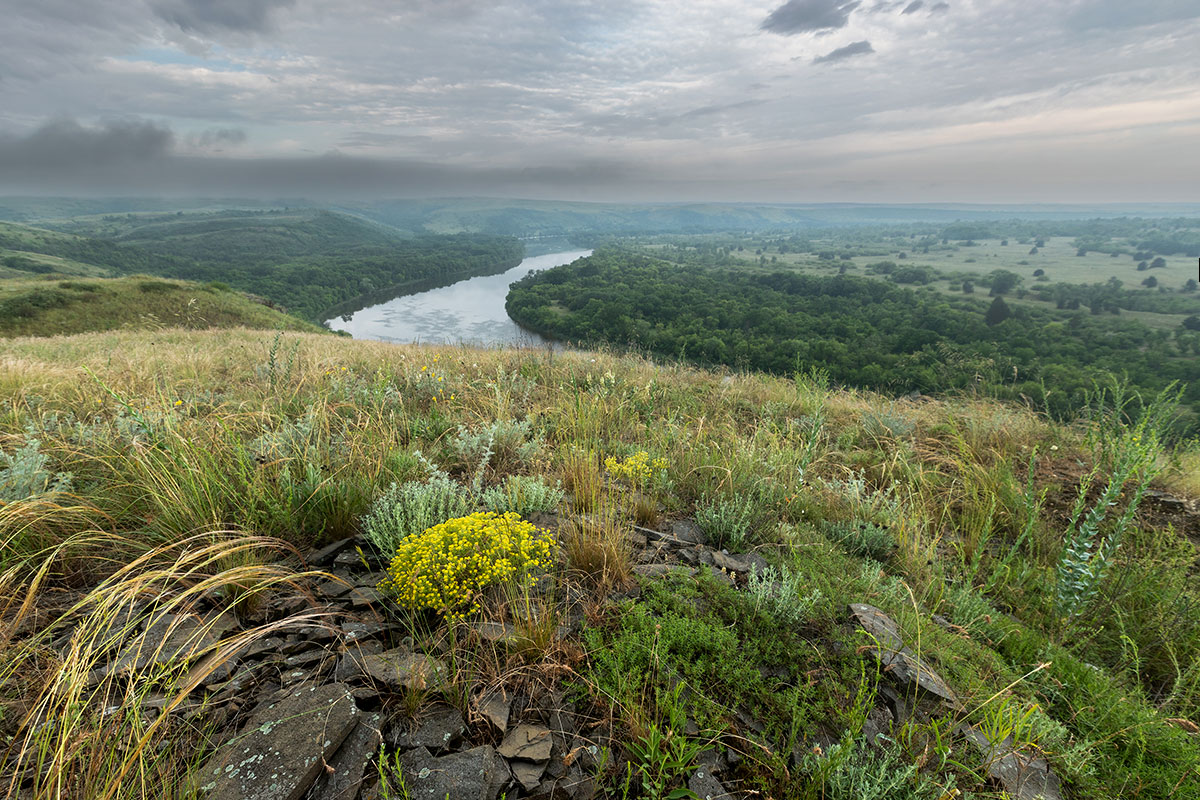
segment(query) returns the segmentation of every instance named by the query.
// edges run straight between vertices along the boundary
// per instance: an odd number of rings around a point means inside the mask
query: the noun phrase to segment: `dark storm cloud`
[[[557,164],[490,168],[451,166],[427,161],[343,156],[337,153],[306,157],[245,158],[181,156],[171,150],[176,138],[170,129],[146,120],[118,120],[87,128],[70,119],[49,122],[25,137],[0,134],[0,190],[39,193],[60,191],[89,193],[158,192],[183,195],[208,192],[256,195],[303,195],[314,198],[372,197],[385,195],[406,196],[463,192],[483,194],[617,184],[636,174],[628,165],[593,159]],[[197,134],[194,141],[235,142],[245,137],[238,129],[214,129]]]
[[[158,0],[153,6],[156,14],[165,21],[188,33],[212,34],[227,31],[249,33],[263,33],[273,29],[273,15],[276,10],[294,5],[295,0]]]
[[[861,5],[860,1],[846,2],[839,0],[790,0],[770,14],[761,24],[761,29],[783,35],[834,29],[845,27],[848,23],[851,13]]]
[[[14,177],[24,174],[42,174],[46,172],[68,173],[97,166],[123,165],[158,160],[169,153],[175,138],[170,129],[149,121],[134,119],[106,121],[95,127],[86,127],[71,119],[57,119],[49,121],[25,137],[0,134],[0,173]]]
[[[923,8],[924,4],[923,0],[914,0],[902,10],[901,15],[907,15],[915,13]]]
[[[840,48],[836,49],[825,55],[813,59],[814,64],[838,62],[860,55],[870,54],[875,52],[869,41],[863,40],[864,41],[855,42]]]
[[[247,138],[246,132],[238,128],[210,128],[188,137],[186,142],[191,146],[203,149],[215,149],[219,150],[227,146],[236,146],[244,143]]]

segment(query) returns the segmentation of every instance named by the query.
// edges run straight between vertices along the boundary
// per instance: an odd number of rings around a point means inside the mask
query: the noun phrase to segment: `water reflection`
[[[395,298],[328,321],[329,328],[349,332],[355,339],[370,339],[391,342],[465,343],[483,345],[508,344],[545,344],[546,340],[534,333],[522,329],[507,316],[504,306],[509,284],[525,276],[530,270],[548,269],[590,254],[591,250],[571,250],[526,258],[516,267],[502,274],[466,279],[450,285]]]

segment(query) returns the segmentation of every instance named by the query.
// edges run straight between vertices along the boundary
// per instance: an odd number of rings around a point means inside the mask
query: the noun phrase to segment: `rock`
[[[1165,511],[1180,513],[1187,511],[1187,504],[1184,500],[1165,492],[1154,490],[1147,490],[1144,494],[1144,498],[1149,504],[1157,506]]]
[[[1061,783],[1044,758],[1014,750],[1011,737],[1006,737],[1004,741],[993,745],[982,731],[972,726],[966,726],[961,729],[968,740],[972,742],[984,757],[984,765],[989,776],[1000,783],[1009,796],[1017,800],[1062,800]]]
[[[484,641],[496,644],[513,642],[517,636],[511,624],[491,621],[476,621],[468,624],[469,629]]]
[[[959,709],[960,705],[955,693],[938,674],[917,658],[904,644],[898,624],[882,610],[866,604],[851,604],[850,609],[862,628],[874,638],[875,644],[871,648],[889,675],[901,685],[915,685],[925,692]]]
[[[395,745],[401,749],[410,749],[422,747],[434,753],[444,752],[457,743],[465,733],[466,727],[462,714],[451,706],[439,704],[424,712],[415,724],[404,730],[396,738]]]
[[[891,734],[894,718],[890,709],[886,706],[875,706],[868,714],[863,725],[862,734],[867,743],[873,745],[877,744],[880,737],[887,739]]]
[[[152,664],[164,664],[189,661],[239,628],[236,620],[229,612],[214,612],[205,615],[193,614],[159,614],[150,619],[144,632],[134,637],[113,662],[92,672],[89,677],[92,683],[97,683],[111,675],[144,670]]]
[[[527,724],[522,723],[507,734],[498,750],[499,754],[509,759],[521,759],[531,761],[548,761],[551,755],[552,743],[550,730],[546,726]]]
[[[320,687],[304,686],[291,692],[281,699],[264,702],[256,708],[241,734],[216,752],[200,772],[201,790],[209,800],[298,800],[310,787],[359,720],[359,712],[347,688],[340,683]]]
[[[307,796],[308,800],[355,800],[363,783],[365,767],[378,749],[382,739],[381,732],[382,714],[375,713],[362,716],[350,734],[327,763],[332,772],[326,771],[318,779]]]
[[[752,567],[760,574],[769,566],[768,562],[761,556],[755,553],[736,555],[714,550],[709,551],[712,565],[719,568],[736,574],[743,579],[748,578]]]
[[[688,789],[694,793],[701,800],[716,800],[730,797],[724,786],[705,768],[700,768],[692,775],[688,782]]]
[[[376,606],[382,604],[385,598],[378,590],[370,587],[356,586],[346,595],[345,600],[349,602],[352,608],[359,610]]]
[[[677,569],[683,570],[689,574],[694,574],[695,570],[675,565],[660,563],[651,563],[649,564],[639,564],[632,567],[632,571],[636,574],[644,577],[653,578],[661,577]]]
[[[481,715],[502,735],[506,733],[512,704],[502,692],[490,692],[482,695],[476,700],[476,711]]]
[[[500,792],[512,780],[508,768],[492,747],[484,745],[465,751],[435,758],[424,747],[405,752],[400,759],[409,796],[412,800],[443,800],[448,797],[458,800],[496,800]]]
[[[364,569],[363,556],[356,550],[347,550],[340,553],[334,558],[332,563],[337,567]]]
[[[356,679],[366,673],[365,661],[368,656],[381,654],[383,650],[383,644],[373,640],[350,646],[340,657],[334,671],[334,679],[338,681],[347,681]]]
[[[405,648],[397,648],[379,654],[367,655],[361,660],[363,671],[375,681],[393,690],[407,689],[422,689],[436,684],[446,673],[445,665],[440,660],[421,654],[414,653]]]
[[[669,530],[672,535],[677,539],[685,542],[703,545],[707,544],[707,538],[697,524],[690,520],[681,520],[671,523]]]
[[[354,549],[356,542],[354,537],[348,537],[329,544],[309,555],[307,562],[312,567],[325,567],[331,565],[343,552]]]
[[[532,793],[539,787],[542,776],[546,769],[547,762],[533,762],[516,759],[509,762],[509,766],[515,779],[520,783],[525,792]]]

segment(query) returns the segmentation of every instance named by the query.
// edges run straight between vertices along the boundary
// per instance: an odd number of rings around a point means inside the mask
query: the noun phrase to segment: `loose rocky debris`
[[[1014,749],[1012,737],[1008,737],[1002,742],[993,744],[980,729],[970,726],[963,726],[962,731],[966,737],[980,752],[988,775],[999,783],[1008,795],[1016,800],[1062,800],[1061,783],[1044,758],[1039,755],[1027,753]]]
[[[849,608],[859,624],[873,639],[872,651],[883,666],[885,672],[902,688],[912,687],[925,695],[943,701],[954,709],[960,709],[961,705],[955,693],[937,673],[920,660],[912,650],[906,646],[897,623],[881,609],[865,604],[851,604]]]
[[[202,795],[208,800],[375,800],[388,795],[430,798],[589,800],[600,796],[594,777],[604,726],[554,690],[467,685],[462,707],[442,701],[438,689],[449,676],[446,652],[422,652],[403,628],[393,622],[377,589],[384,565],[361,537],[333,543],[310,556],[307,563],[328,570],[307,589],[278,595],[239,619],[214,601],[183,614],[154,616],[93,679],[118,681],[122,672],[160,661],[187,667],[199,654],[254,624],[282,626],[270,635],[250,641],[221,668],[202,680],[195,695],[206,695],[203,721],[215,729],[214,741],[224,741],[201,771]],[[879,683],[880,704],[869,711],[862,731],[868,743],[886,742],[900,723],[962,708],[953,690],[907,644],[898,623],[876,607],[854,603],[850,615],[872,637],[870,646],[888,679]],[[710,547],[695,523],[679,520],[663,531],[635,528],[634,572],[655,578],[674,571],[693,576],[704,566],[731,586],[744,586],[752,573],[769,565],[759,553],[734,554]],[[1031,800],[1038,791],[1051,800],[1059,798],[1058,782],[1043,758],[979,744],[980,733],[964,728],[964,735],[979,747],[986,772],[1014,797]],[[731,797],[728,771],[741,759],[735,750],[706,750],[686,783],[703,800]],[[469,623],[467,636],[501,653],[522,639],[517,624],[495,619]],[[580,630],[585,597],[571,588],[556,587],[561,638]],[[739,737],[759,738],[766,728],[743,709],[736,714]],[[287,627],[285,619],[297,613],[322,615]],[[797,766],[815,742],[807,742],[790,755]],[[382,748],[401,767],[375,765]],[[379,785],[380,772],[388,776],[390,787]]]

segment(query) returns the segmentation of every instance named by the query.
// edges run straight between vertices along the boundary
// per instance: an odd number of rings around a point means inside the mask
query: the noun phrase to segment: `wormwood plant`
[[[480,609],[479,597],[485,588],[513,579],[525,585],[533,584],[535,571],[550,564],[555,542],[548,532],[542,531],[513,513],[481,512],[448,520],[400,542],[380,589],[394,596],[402,607],[414,610],[432,610],[450,619],[461,619]]]
[[[719,496],[705,497],[696,507],[696,522],[705,534],[720,547],[727,547],[737,552],[744,549],[757,513],[757,507],[753,498],[747,495],[740,495],[730,498]]]
[[[31,437],[11,455],[0,450],[0,504],[30,498],[67,492],[71,490],[71,477],[70,473],[54,472],[47,468],[49,457],[40,452],[40,440]]]
[[[487,510],[497,512],[514,512],[523,516],[533,512],[549,512],[555,510],[562,502],[565,495],[559,481],[553,487],[536,477],[514,475],[507,478],[502,486],[489,488],[481,494],[480,501]]]
[[[801,624],[809,619],[813,610],[824,596],[818,587],[807,593],[803,591],[803,575],[784,566],[780,568],[768,565],[760,575],[752,564],[747,587],[757,610],[771,615],[780,622],[791,625]]]
[[[1096,502],[1088,509],[1088,496],[1104,465],[1100,459],[1080,484],[1057,568],[1056,607],[1060,617],[1069,624],[1094,597],[1152,479],[1158,472],[1157,456],[1169,416],[1177,404],[1179,393],[1172,386],[1158,395],[1142,412],[1133,427],[1122,429],[1106,453],[1111,462],[1109,479]],[[1116,506],[1127,485],[1132,485],[1123,513],[1102,531],[1110,509]]]
[[[393,483],[387,491],[373,503],[371,509],[363,519],[364,530],[368,538],[381,553],[394,553],[406,539],[448,519],[461,516],[468,510],[468,500],[462,487],[443,472],[438,471],[433,474],[427,483],[412,481],[397,485]]]

